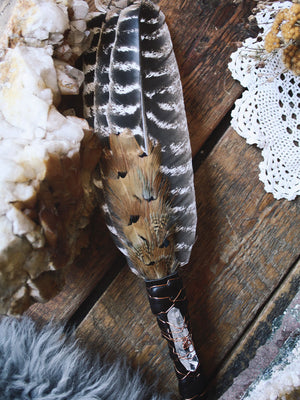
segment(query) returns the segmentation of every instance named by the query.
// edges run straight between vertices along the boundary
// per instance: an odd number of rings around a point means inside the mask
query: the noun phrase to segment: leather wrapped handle
[[[152,312],[157,318],[158,324],[161,330],[163,338],[167,339],[170,355],[173,361],[179,384],[179,392],[183,400],[192,400],[203,399],[203,394],[205,383],[203,375],[201,371],[200,363],[193,344],[191,332],[191,325],[188,313],[188,305],[182,280],[177,273],[176,273],[159,280],[146,281],[146,286],[149,300]]]

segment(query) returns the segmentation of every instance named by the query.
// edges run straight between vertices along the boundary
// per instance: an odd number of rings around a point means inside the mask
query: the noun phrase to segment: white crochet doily
[[[234,78],[240,81],[243,86],[248,89],[244,91],[242,98],[237,100],[232,115],[232,126],[238,134],[245,138],[248,144],[257,144],[262,150],[263,161],[259,165],[260,170],[259,179],[264,183],[266,191],[272,193],[276,199],[284,198],[292,201],[300,192],[300,77],[287,70],[282,61],[282,49],[268,54],[264,49],[264,38],[271,28],[276,13],[280,9],[289,7],[292,2],[286,1],[278,2],[268,5],[256,15],[257,22],[262,31],[256,39],[250,38],[246,39],[241,48],[231,55],[232,60],[228,66]]]

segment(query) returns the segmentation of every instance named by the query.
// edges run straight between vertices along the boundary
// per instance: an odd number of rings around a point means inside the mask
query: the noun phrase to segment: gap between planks
[[[219,398],[233,383],[233,379],[239,375],[244,369],[248,367],[251,360],[255,355],[258,349],[266,343],[272,332],[273,322],[276,318],[281,317],[295,296],[299,293],[300,283],[300,256],[292,266],[287,275],[283,280],[278,288],[274,292],[268,302],[266,303],[257,317],[250,325],[247,330],[226,361],[213,381],[214,389],[211,390],[211,398]],[[237,395],[237,388],[230,389]],[[254,374],[253,380],[257,377]]]
[[[110,285],[119,274],[124,267],[126,267],[126,262],[121,259],[120,262],[111,269],[110,268],[83,302],[79,306],[71,316],[65,325],[64,330],[66,333],[71,332],[79,326],[82,321],[83,321],[90,311]]]
[[[218,398],[233,384],[233,379],[241,373],[249,362],[254,356],[259,347],[265,343],[272,328],[272,323],[275,318],[281,316],[300,289],[300,254],[291,265],[274,290],[260,307],[253,319],[246,327],[243,334],[238,339],[230,351],[225,356],[216,372],[209,382],[210,392],[210,399]]]

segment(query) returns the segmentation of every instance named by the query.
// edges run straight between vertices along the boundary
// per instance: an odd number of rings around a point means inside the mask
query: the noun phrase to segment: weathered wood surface
[[[264,192],[263,185],[258,179],[258,164],[261,160],[260,151],[250,146],[230,128],[206,160],[199,168],[195,176],[196,195],[198,203],[198,238],[193,250],[190,265],[182,272],[190,304],[189,308],[193,326],[194,340],[208,378],[213,377],[260,309],[266,302],[299,256],[299,246],[300,200],[292,202],[274,200],[273,196]],[[112,358],[122,355],[135,367],[139,366],[150,380],[158,378],[161,390],[171,390],[176,393],[176,382],[165,344],[162,339],[148,306],[143,282],[133,276],[129,269],[124,269],[102,296],[78,328],[78,335],[85,343],[101,353],[111,354]]]
[[[219,398],[224,392],[229,387],[233,384],[233,379],[248,367],[250,362],[256,355],[257,350],[262,346],[266,345],[266,343],[274,334],[274,324],[275,320],[280,321],[280,324],[287,308],[292,301],[297,301],[295,296],[299,295],[300,283],[300,261],[298,261],[292,267],[277,289],[268,301],[254,321],[245,332],[222,367],[217,376],[211,384],[211,398],[215,397]],[[230,392],[226,392],[221,398],[221,400],[234,400],[240,398],[245,389],[245,383],[248,384],[248,380],[252,383],[257,376],[258,371],[253,366],[245,374],[249,378],[245,380],[245,376],[237,382],[230,388]],[[274,357],[274,352],[281,346],[273,338],[271,344],[268,344],[268,350],[271,353],[269,357]],[[282,329],[284,332],[285,339],[289,336],[294,324],[298,324],[295,316],[295,321],[291,322],[291,326],[288,326],[283,323]]]
[[[82,303],[95,288],[100,281],[110,269],[118,270],[120,263],[123,264],[124,262],[119,252],[114,246],[106,228],[102,215],[96,213],[91,228],[92,245],[87,249],[82,250],[80,257],[75,262],[68,270],[66,274],[66,283],[64,289],[54,298],[45,304],[35,304],[25,313],[41,323],[51,320],[58,321],[62,323],[66,323]]]
[[[241,40],[250,33],[246,27],[246,20],[255,1],[247,1],[235,6],[232,1],[214,2],[177,0],[171,3],[163,0],[160,4],[169,25],[182,78],[188,121],[190,129],[193,152],[195,154],[217,125],[227,113],[242,90],[239,84],[233,80],[226,67],[231,53],[236,48],[236,42]],[[111,240],[101,218],[95,220],[99,227],[92,241],[92,248],[88,251],[83,253],[81,257],[70,269],[65,288],[57,297],[45,305],[34,305],[28,312],[33,318],[46,321],[53,318],[64,321],[70,318],[77,309],[107,272],[124,262]],[[89,1],[91,10],[95,10],[93,0]]]
[[[235,2],[231,0],[216,1],[196,0],[178,0],[174,1],[162,0],[159,3],[165,15],[169,27],[182,80],[185,103],[193,153],[194,156],[200,149],[203,144],[223,118],[226,112],[230,110],[233,103],[233,99],[238,97],[242,91],[241,86],[233,80],[227,66],[232,52],[236,49],[239,42],[250,36],[251,31],[247,19],[256,2],[250,1]]]

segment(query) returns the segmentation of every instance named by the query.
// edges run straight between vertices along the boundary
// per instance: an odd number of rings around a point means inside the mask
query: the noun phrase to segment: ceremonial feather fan
[[[85,60],[86,83],[84,93],[86,116],[102,143],[103,152],[99,165],[99,179],[107,225],[117,246],[124,254],[132,271],[146,280],[151,309],[157,317],[164,336],[168,341],[171,355],[174,361],[182,398],[197,398],[204,385],[199,370],[199,364],[190,335],[186,301],[182,283],[176,272],[177,268],[187,263],[195,240],[196,222],[196,212],[191,151],[180,78],[169,32],[163,13],[150,0],[131,1],[119,8],[115,6],[109,9],[99,29],[100,18],[91,22],[95,35],[92,47]]]

